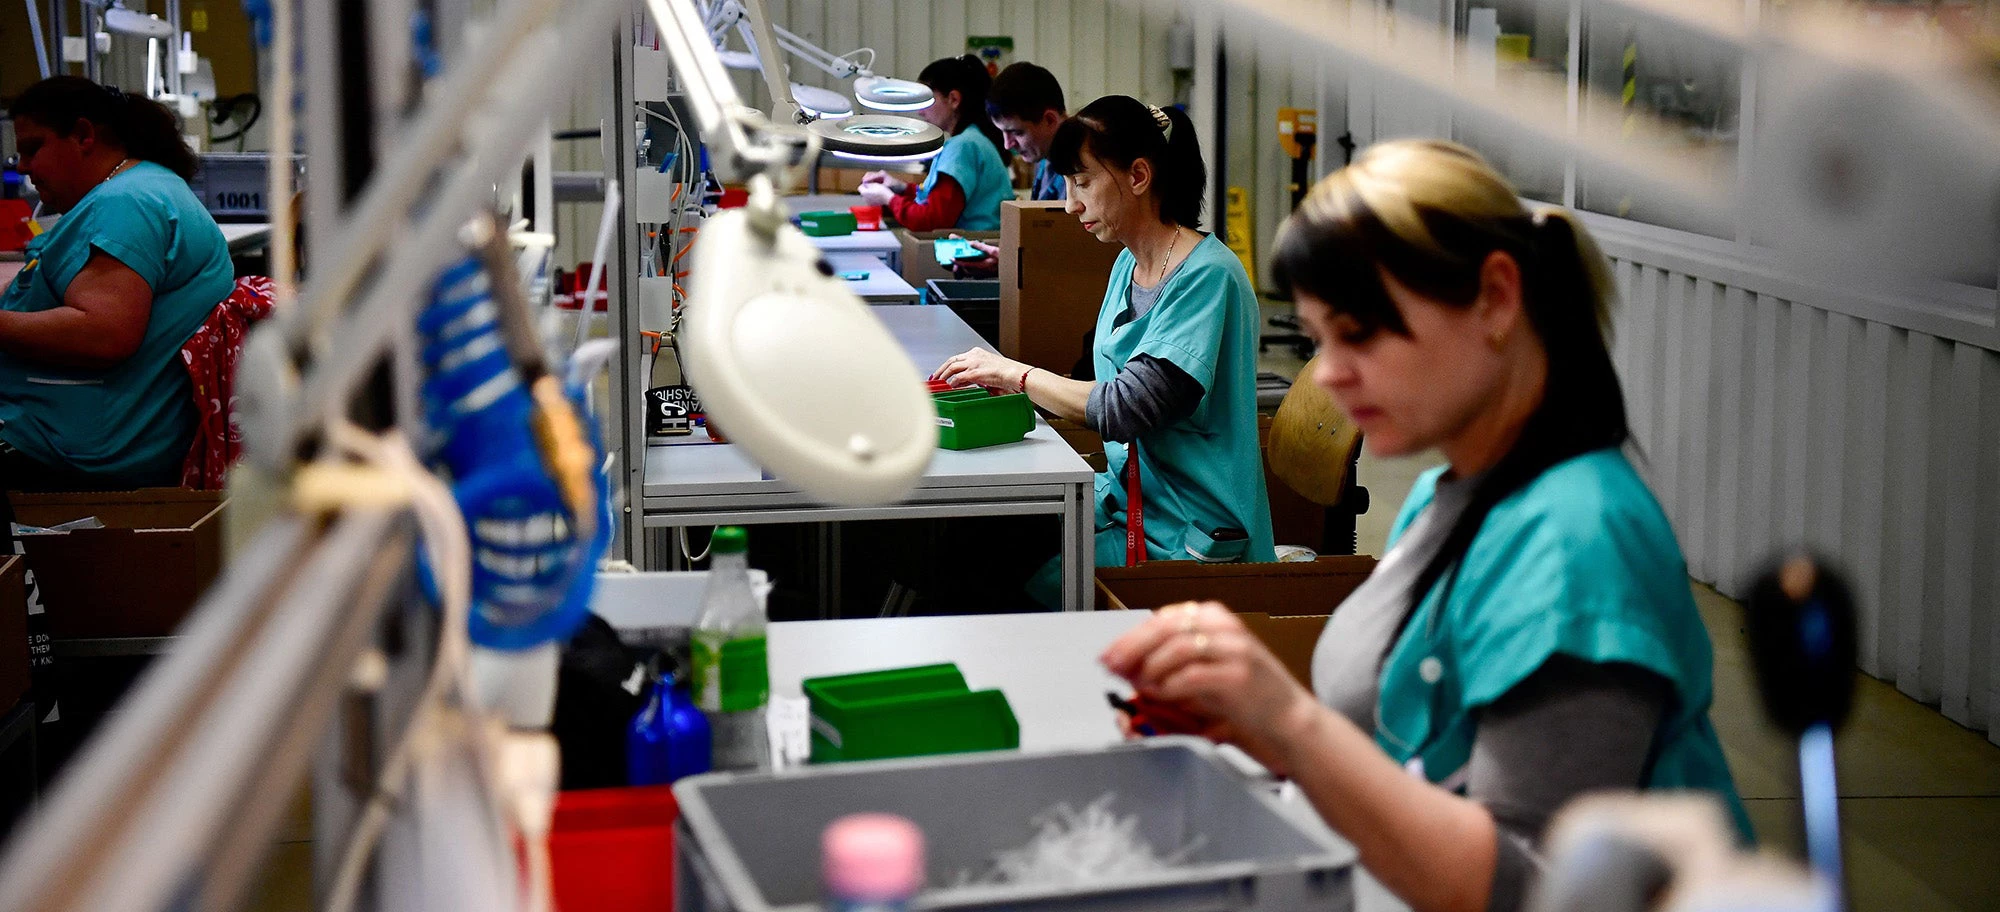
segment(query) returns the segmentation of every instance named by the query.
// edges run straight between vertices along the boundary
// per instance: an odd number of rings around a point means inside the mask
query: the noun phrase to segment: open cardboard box
[[[948,229],[917,232],[901,227],[892,230],[901,243],[900,261],[902,278],[913,287],[922,289],[928,280],[956,278],[951,270],[937,264],[934,246],[936,241],[954,235],[997,245],[1001,233],[997,231],[975,231]]]
[[[1331,612],[1371,574],[1377,561],[1370,556],[1327,556],[1312,562],[1221,564],[1207,564],[1191,561],[1153,561],[1131,568],[1098,568],[1095,575],[1098,610],[1153,609],[1183,601],[1217,600],[1231,608],[1304,685],[1311,686],[1310,657]]]
[[[95,516],[106,528],[19,536],[28,565],[35,573],[53,638],[167,637],[179,625],[217,574],[221,558],[221,514],[227,503],[221,492],[158,488],[119,492],[9,494],[19,524],[42,528]]]

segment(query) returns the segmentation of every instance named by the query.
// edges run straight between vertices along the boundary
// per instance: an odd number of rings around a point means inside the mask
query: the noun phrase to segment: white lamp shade
[[[855,113],[854,105],[844,94],[823,88],[791,82],[790,89],[799,107],[826,120],[837,120],[850,117]]]

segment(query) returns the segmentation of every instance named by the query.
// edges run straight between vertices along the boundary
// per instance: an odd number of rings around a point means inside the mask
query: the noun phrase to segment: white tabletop
[[[1021,442],[961,451],[938,449],[917,488],[923,489],[1091,482],[1092,470],[1052,428],[1038,418],[1036,428]],[[717,495],[793,493],[788,483],[770,478],[736,446],[726,445],[649,446],[643,495],[650,498],[690,494]],[[942,306],[883,306],[871,308],[911,357],[913,370],[923,377],[951,355],[985,344],[953,311]]]
[[[1098,656],[1117,637],[1147,619],[1149,612],[1120,611],[785,622],[771,625],[768,642],[772,694],[801,699],[801,681],[822,676],[950,662],[956,664],[973,690],[996,688],[1003,692],[1020,725],[1020,746],[1024,751],[1099,747],[1119,741],[1120,735],[1104,692],[1129,692],[1128,686],[1100,666]]]
[[[783,197],[789,215],[795,217],[805,212],[814,211],[844,211],[852,207],[867,205],[866,201],[858,194],[810,194]]]
[[[837,276],[852,272],[867,272],[867,279],[846,282],[846,287],[866,302],[873,304],[915,304],[918,298],[917,291],[882,259],[868,252],[853,252],[839,253],[828,251],[825,257]]]
[[[829,254],[850,252],[867,254],[877,258],[886,260],[890,254],[900,254],[901,242],[891,230],[857,231],[851,234],[808,238],[818,249]]]
[[[268,242],[271,229],[269,223],[221,223],[219,226],[230,250],[234,253],[259,248]]]

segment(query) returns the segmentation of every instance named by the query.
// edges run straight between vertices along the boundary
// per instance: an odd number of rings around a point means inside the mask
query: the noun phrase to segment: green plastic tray
[[[1035,422],[1032,405],[1025,394],[994,395],[982,388],[977,387],[933,394],[938,415],[940,446],[947,449],[964,450],[1019,441],[1034,428]]]
[[[1018,748],[1019,725],[1003,693],[997,690],[970,691],[957,667],[950,663],[809,679],[801,685],[811,709],[811,762],[820,763],[919,756]]]
[[[802,232],[809,236],[822,237],[852,234],[857,228],[857,218],[849,211],[808,211],[799,215],[799,224]]]

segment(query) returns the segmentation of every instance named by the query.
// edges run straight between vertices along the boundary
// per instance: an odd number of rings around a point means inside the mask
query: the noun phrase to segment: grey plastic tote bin
[[[675,892],[677,912],[818,912],[822,907],[820,833],[834,819],[853,812],[890,812],[910,818],[924,831],[929,888],[915,905],[930,910],[1063,910],[1175,912],[1343,912],[1352,908],[1351,851],[1288,818],[1270,792],[1254,787],[1218,755],[1214,745],[1197,738],[1155,738],[1094,751],[1030,754],[999,752],[854,763],[765,774],[709,774],[681,780],[674,788],[677,803]],[[1024,844],[1034,836],[1031,817],[1061,801],[1078,808],[1114,792],[1113,812],[1140,817],[1139,831],[1160,853],[1172,852],[1200,834],[1206,839],[1186,863],[1169,871],[1112,880],[1088,888],[1024,885],[949,888],[961,870],[984,871],[996,852]]]

